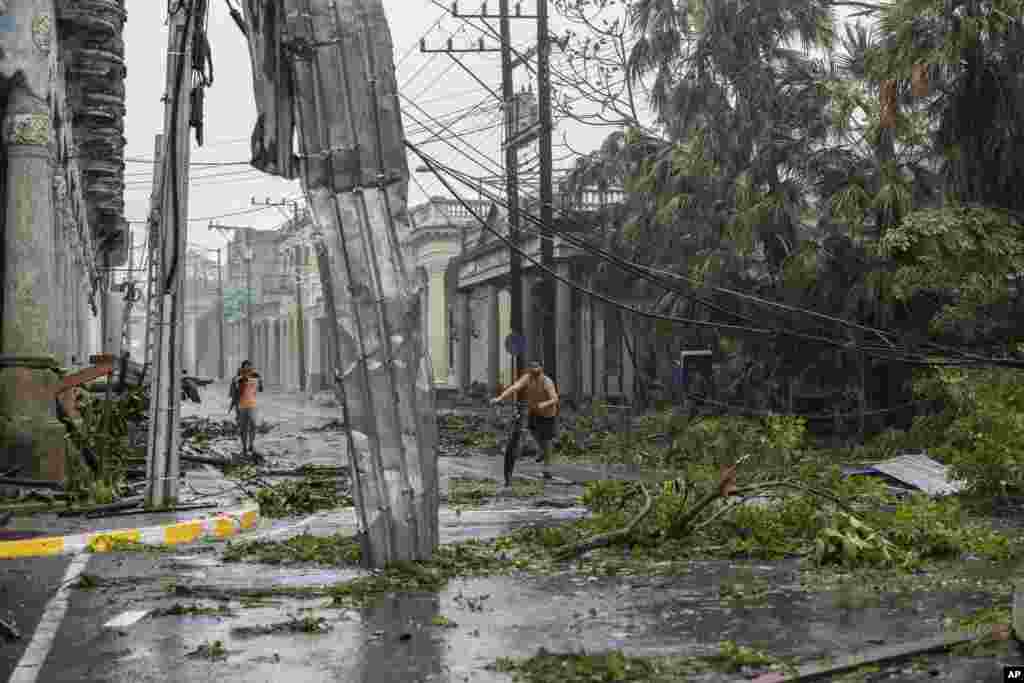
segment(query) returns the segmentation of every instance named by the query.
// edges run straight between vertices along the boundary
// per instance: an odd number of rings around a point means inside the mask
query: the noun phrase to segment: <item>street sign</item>
[[[692,358],[700,358],[710,360],[712,353],[709,349],[700,349],[698,350],[685,350],[680,352],[680,359],[673,365],[673,381],[676,386],[685,389],[688,384],[688,374],[689,365],[688,360]]]
[[[505,340],[505,346],[506,350],[509,354],[518,356],[524,354],[526,351],[526,339],[524,335],[509,334]]]

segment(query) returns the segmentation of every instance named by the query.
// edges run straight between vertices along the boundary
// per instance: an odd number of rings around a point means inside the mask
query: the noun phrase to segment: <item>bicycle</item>
[[[507,441],[504,454],[504,481],[506,487],[511,487],[513,474],[516,461],[520,458],[527,440],[531,437],[529,431],[529,423],[526,417],[529,404],[525,401],[516,401],[514,417],[509,424]]]

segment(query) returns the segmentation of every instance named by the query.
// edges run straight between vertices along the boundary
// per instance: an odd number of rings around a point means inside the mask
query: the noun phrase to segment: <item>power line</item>
[[[974,361],[966,360],[952,361],[936,358],[911,358],[884,354],[875,349],[868,348],[849,342],[787,330],[749,327],[666,315],[638,309],[610,298],[572,281],[547,268],[533,257],[520,249],[502,233],[489,225],[477,213],[452,187],[440,174],[438,165],[408,141],[407,146],[423,161],[450,193],[483,228],[490,232],[541,270],[562,283],[580,292],[620,309],[645,318],[685,325],[766,336],[784,337],[808,341],[850,351],[858,351],[885,360],[925,366],[968,366],[982,363],[1007,367],[1024,367],[1024,363],[1001,359],[987,358]]]
[[[233,216],[246,215],[267,210],[272,207],[255,207],[255,208],[222,214],[215,216],[211,216],[196,218],[192,218],[186,219],[190,222],[205,222]],[[147,224],[149,219],[130,219],[126,222],[134,224]]]

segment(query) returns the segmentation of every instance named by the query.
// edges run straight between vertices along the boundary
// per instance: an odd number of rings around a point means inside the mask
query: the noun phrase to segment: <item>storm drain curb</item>
[[[260,520],[260,507],[251,505],[240,509],[219,513],[214,516],[143,528],[127,528],[55,537],[47,537],[13,541],[0,542],[0,560],[31,557],[74,555],[86,552],[100,553],[117,550],[119,544],[129,543],[153,546],[171,546],[188,544],[205,539],[226,539],[256,527]]]

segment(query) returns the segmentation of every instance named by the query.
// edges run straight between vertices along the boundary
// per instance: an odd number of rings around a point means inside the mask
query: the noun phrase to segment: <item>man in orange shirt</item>
[[[261,376],[253,369],[250,360],[245,360],[242,364],[236,377],[232,380],[231,391],[231,404],[228,411],[237,408],[237,422],[239,434],[242,442],[242,458],[252,453],[256,429],[256,393],[264,391]]]
[[[557,425],[557,417],[559,413],[559,398],[553,380],[544,374],[542,364],[537,361],[532,361],[523,375],[491,402],[497,404],[517,392],[523,392],[529,407],[529,430],[537,442],[540,452],[537,461],[545,466],[543,473],[544,478],[551,478],[547,468],[552,442],[556,439]]]

